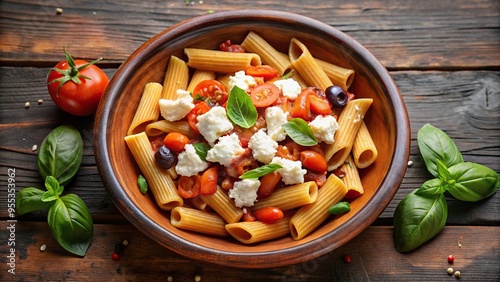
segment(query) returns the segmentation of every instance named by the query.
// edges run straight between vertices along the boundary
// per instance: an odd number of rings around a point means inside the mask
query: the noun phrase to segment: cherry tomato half
[[[327,170],[327,163],[324,157],[320,154],[314,151],[310,150],[305,150],[300,153],[300,162],[301,160],[303,166],[318,172],[323,172]]]
[[[198,97],[201,97],[202,100],[209,99],[217,104],[222,105],[226,102],[228,98],[228,94],[223,84],[216,80],[205,80],[198,83],[193,91],[193,97],[196,102]]]
[[[322,91],[314,87],[309,87],[304,89],[294,102],[294,104],[291,112],[291,116],[294,117],[301,118],[307,121],[310,121],[314,119],[314,115],[328,115],[332,113],[331,106],[326,97]]]
[[[249,75],[253,77],[261,77],[266,81],[270,79],[272,79],[279,76],[279,74],[277,70],[272,67],[268,65],[260,65],[256,66],[250,66],[245,69],[245,70],[246,75]]]
[[[189,143],[189,138],[183,134],[178,132],[169,132],[165,137],[163,141],[163,143],[166,147],[175,152],[180,152],[184,151],[184,149],[185,145]]]
[[[270,196],[274,191],[277,185],[280,181],[282,177],[279,173],[269,173],[261,178],[260,181],[260,185],[258,190],[257,193],[259,199],[265,198]]]
[[[218,172],[218,167],[214,166],[205,170],[201,176],[200,185],[200,194],[205,195],[210,195],[214,194],[217,190]]]
[[[266,223],[272,223],[278,220],[283,218],[284,214],[279,208],[275,207],[267,206],[269,207],[263,207],[253,211],[253,215],[260,221]]]
[[[198,175],[194,175],[192,176],[181,176],[178,181],[177,184],[177,191],[180,196],[185,199],[192,198],[193,198],[200,194],[200,189],[201,177]]]
[[[94,65],[98,60],[89,63],[83,60],[75,60],[64,50],[66,56],[66,60],[59,62],[49,73],[47,77],[47,85],[49,94],[56,105],[63,110],[75,116],[86,116],[95,113],[102,95],[108,84],[109,80],[106,74],[98,67]]]
[[[199,131],[196,125],[198,122],[197,118],[201,115],[207,113],[211,108],[207,103],[203,102],[196,104],[194,108],[189,112],[187,116],[188,122],[191,128],[197,133],[199,133]]]
[[[250,97],[255,107],[259,108],[268,107],[275,103],[278,99],[280,95],[281,90],[275,85],[271,83],[265,83],[255,87],[251,89]]]

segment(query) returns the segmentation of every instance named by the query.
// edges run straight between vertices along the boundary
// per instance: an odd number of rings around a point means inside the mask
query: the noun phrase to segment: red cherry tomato
[[[243,213],[242,220],[246,222],[253,222],[257,220],[257,219],[253,214],[251,210],[247,207],[243,207],[242,209]]]
[[[305,120],[306,121],[312,121],[313,118],[310,109],[310,101],[308,98],[309,93],[306,90],[302,91],[300,95],[298,96],[294,102],[291,112],[291,116],[294,118],[301,118]]]
[[[194,175],[189,177],[187,176],[181,176],[178,181],[177,183],[178,193],[181,197],[186,199],[191,198],[193,198],[200,194],[200,189],[201,177],[198,175]]]
[[[223,84],[216,80],[204,80],[197,84],[197,85],[193,91],[193,98],[198,102],[200,97],[203,102],[204,99],[208,99],[220,105],[222,105],[226,102],[228,98],[228,94]]]
[[[314,151],[310,150],[305,150],[300,153],[300,162],[301,160],[303,166],[310,169],[314,170],[318,172],[323,172],[327,170],[327,163],[324,157],[320,154]]]
[[[273,207],[267,206],[269,207],[263,207],[253,211],[253,215],[260,221],[266,223],[272,223],[278,220],[283,218],[284,214],[283,213],[279,208]]]
[[[59,62],[49,73],[47,77],[47,85],[49,94],[56,105],[63,110],[75,116],[86,116],[95,113],[102,95],[108,84],[109,80],[106,74],[98,67],[94,65],[98,60],[89,63],[83,60],[75,60],[64,50],[66,56],[66,60]]]
[[[321,97],[313,95],[309,95],[308,98],[310,101],[310,109],[312,113],[320,115],[329,115],[332,113],[332,109],[330,104],[326,99],[326,97]]]
[[[175,152],[180,152],[184,151],[184,149],[185,145],[189,143],[189,138],[183,134],[178,132],[169,132],[165,137],[163,141],[163,143],[166,147]]]
[[[245,51],[240,45],[236,44],[234,44],[228,39],[219,45],[219,49],[222,51],[228,52],[239,53],[245,53]]]
[[[306,121],[310,121],[314,119],[314,115],[328,115],[332,113],[331,106],[326,97],[320,90],[314,87],[309,87],[304,89],[294,102],[294,104],[291,112],[291,116],[304,119]]]
[[[279,76],[279,74],[277,70],[272,67],[268,65],[260,65],[256,66],[250,66],[245,69],[246,76],[247,75],[249,75],[255,77],[261,77],[266,81],[270,79],[272,79]]]
[[[251,89],[250,97],[255,107],[259,108],[268,107],[275,103],[278,99],[280,95],[280,89],[275,85],[271,83],[265,83],[255,87]]]
[[[217,190],[218,171],[218,167],[214,166],[205,170],[201,176],[200,185],[200,194],[205,195],[210,195],[214,194]]]
[[[259,188],[257,192],[258,198],[260,199],[268,197],[273,193],[277,185],[281,179],[281,175],[278,173],[269,173],[261,178]]]
[[[207,113],[211,108],[207,103],[203,102],[196,104],[196,106],[189,112],[187,116],[188,122],[191,128],[197,133],[199,133],[199,131],[196,125],[198,122],[197,120],[198,116]]]

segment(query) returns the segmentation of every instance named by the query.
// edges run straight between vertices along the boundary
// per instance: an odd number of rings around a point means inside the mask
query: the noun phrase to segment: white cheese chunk
[[[228,83],[228,86],[230,90],[235,86],[237,86],[245,91],[247,91],[249,88],[257,85],[257,83],[253,77],[245,74],[245,71],[241,70],[243,71],[240,71],[236,72],[234,76],[230,76],[230,79]]]
[[[276,81],[273,83],[282,91],[282,95],[286,97],[290,100],[295,100],[302,91],[300,84],[292,78],[287,78],[289,79],[284,79]]]
[[[245,150],[241,145],[240,141],[236,133],[232,133],[231,135],[225,136],[220,137],[218,142],[207,152],[206,160],[212,162],[217,162],[225,166],[229,166],[233,159],[237,157],[245,151]]]
[[[337,121],[333,116],[329,115],[324,116],[318,115],[314,120],[309,123],[309,127],[310,127],[314,135],[319,142],[324,142],[328,144],[334,144],[334,136],[336,131],[339,127]]]
[[[225,108],[220,106],[216,106],[211,108],[208,112],[197,117],[198,122],[196,125],[201,135],[212,145],[221,136],[227,133],[233,129],[233,125],[227,117]]]
[[[178,161],[175,167],[176,172],[180,175],[185,176],[190,176],[195,175],[204,170],[208,168],[207,162],[202,160],[198,155],[193,145],[191,144],[186,144],[184,148],[185,150],[178,155]]]
[[[286,134],[282,125],[288,122],[287,117],[288,113],[283,112],[281,108],[277,106],[269,107],[265,110],[265,118],[267,126],[267,134],[274,140],[279,142],[286,138]]]
[[[252,136],[247,146],[252,149],[252,153],[254,158],[258,161],[262,163],[267,164],[271,161],[277,151],[278,143],[272,139],[269,135],[268,136],[262,128],[256,133]]]
[[[283,167],[277,170],[276,170],[282,177],[283,182],[287,185],[303,183],[304,181],[304,176],[308,170],[302,168],[302,163],[299,161],[294,161],[287,159],[279,157],[274,157],[271,162],[271,163],[275,164],[279,164]]]
[[[190,92],[180,89],[176,91],[178,96],[175,100],[163,99],[159,99],[159,105],[162,117],[168,121],[177,121],[183,118],[194,108],[193,99]]]
[[[257,192],[261,182],[257,179],[245,179],[240,181],[235,182],[233,188],[229,190],[229,197],[234,199],[236,207],[242,208],[243,207],[248,207],[253,206],[257,198]]]

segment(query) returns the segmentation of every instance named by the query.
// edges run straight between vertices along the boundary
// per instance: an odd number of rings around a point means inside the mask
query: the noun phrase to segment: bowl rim
[[[288,12],[271,10],[243,10],[223,11],[194,17],[175,24],[149,39],[133,52],[119,68],[111,80],[101,99],[96,116],[94,128],[94,151],[98,169],[105,187],[118,210],[138,229],[158,243],[183,256],[196,259],[202,257],[204,261],[232,267],[259,268],[275,267],[293,264],[317,258],[339,247],[359,234],[375,221],[384,210],[397,192],[405,174],[410,150],[410,124],[408,114],[402,97],[393,79],[385,67],[364,47],[351,37],[334,27],[314,19],[301,15]],[[113,101],[120,93],[118,85],[123,85],[129,73],[137,67],[139,61],[148,57],[151,52],[177,36],[193,30],[203,25],[238,19],[249,19],[269,21],[284,20],[298,22],[303,26],[316,30],[327,37],[337,40],[348,41],[359,57],[363,58],[374,70],[380,79],[380,83],[391,97],[392,107],[405,110],[392,112],[395,118],[395,131],[394,154],[388,169],[396,176],[389,179],[385,176],[379,187],[390,187],[381,193],[376,193],[368,202],[375,201],[380,204],[369,213],[361,212],[366,206],[353,216],[349,221],[324,236],[299,245],[288,248],[266,252],[235,252],[218,250],[196,244],[166,230],[144,214],[133,214],[128,213],[133,202],[121,187],[111,165],[107,140],[109,132],[106,125],[113,109]],[[332,241],[331,238],[344,229],[351,225],[362,226],[339,240]],[[256,263],[251,258],[266,256],[266,261],[272,261],[272,265]],[[166,235],[169,239],[171,244],[163,244],[158,240]],[[159,232],[147,232],[148,228],[163,229]],[[179,244],[183,245],[182,249],[175,247]]]

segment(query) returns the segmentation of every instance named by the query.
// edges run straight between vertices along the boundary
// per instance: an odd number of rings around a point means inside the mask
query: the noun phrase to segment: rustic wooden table
[[[412,253],[400,254],[394,248],[392,222],[393,210],[404,196],[430,178],[418,151],[415,134],[422,125],[430,123],[442,129],[454,139],[466,160],[484,164],[500,172],[500,6],[497,0],[418,1],[378,0],[360,1],[280,0],[258,1],[159,1],[59,1],[1,0],[0,5],[0,150],[0,281],[58,280],[85,281],[166,281],[170,275],[174,281],[193,281],[198,274],[205,281],[452,281],[454,277],[446,274],[448,266],[461,271],[461,281],[500,281],[500,193],[478,203],[464,203],[449,198],[449,216],[446,228],[434,239]],[[402,93],[410,116],[412,139],[410,159],[413,161],[396,196],[374,224],[347,244],[317,259],[294,265],[256,270],[236,269],[190,260],[162,247],[140,232],[125,219],[115,207],[102,184],[94,159],[92,139],[93,117],[81,118],[73,117],[59,110],[50,99],[45,84],[46,74],[55,63],[63,58],[62,47],[66,46],[75,57],[90,60],[101,56],[105,58],[100,65],[110,77],[124,60],[146,40],[169,26],[197,15],[241,8],[272,9],[297,13],[314,18],[342,30],[368,48],[390,71]],[[54,241],[46,222],[46,212],[38,212],[10,219],[8,209],[8,180],[13,177],[17,191],[25,187],[43,187],[36,165],[37,152],[32,150],[54,128],[63,123],[70,123],[80,128],[84,141],[83,164],[75,180],[66,190],[80,195],[90,208],[95,224],[94,238],[85,258],[78,258],[68,254]],[[129,243],[119,262],[111,259],[115,244],[126,239]],[[455,256],[454,265],[448,264],[446,257],[451,254]],[[353,260],[348,264],[343,261],[343,255],[349,255]],[[62,14],[56,14],[56,8],[63,8]],[[43,252],[39,251],[42,244],[48,248]],[[26,101],[32,104],[25,109]]]

